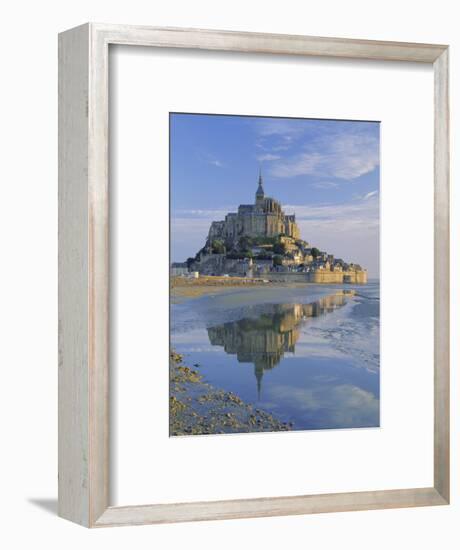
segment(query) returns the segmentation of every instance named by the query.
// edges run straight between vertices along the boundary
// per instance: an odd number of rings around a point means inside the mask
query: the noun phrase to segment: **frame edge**
[[[326,494],[299,496],[202,502],[118,507],[109,507],[93,527],[104,527],[202,521],[235,519],[342,512],[444,505],[447,501],[433,488],[409,489]]]
[[[89,25],[83,25],[59,34],[59,81],[58,86],[59,105],[58,124],[59,146],[58,163],[59,185],[58,255],[59,275],[58,280],[59,312],[58,413],[58,514],[62,517],[89,527],[89,466],[91,459],[89,452],[89,425],[88,302],[88,241],[87,237],[88,217],[88,111]]]
[[[449,371],[450,353],[450,320],[449,316],[450,302],[449,275],[450,263],[449,259],[450,245],[449,207],[450,165],[449,98],[449,51],[447,47],[434,63],[434,131],[435,135],[434,144],[434,265],[434,431],[434,486],[449,504],[450,496],[450,375]]]
[[[154,27],[93,23],[96,32],[104,34],[108,43],[117,44],[181,48],[191,48],[224,51],[236,51],[254,53],[321,56],[342,58],[433,63],[448,46],[436,44],[431,44],[329,37],[309,36],[222,30],[167,27]]]

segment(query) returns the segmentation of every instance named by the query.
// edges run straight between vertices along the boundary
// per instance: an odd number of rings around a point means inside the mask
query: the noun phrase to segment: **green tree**
[[[212,253],[215,254],[224,254],[225,252],[225,247],[224,243],[220,240],[218,239],[214,239],[216,240],[213,240],[211,245]]]
[[[279,255],[275,255],[273,258],[273,265],[276,266],[281,266],[282,264],[282,257]]]
[[[280,255],[284,255],[286,251],[286,247],[284,243],[278,242],[274,244],[273,248],[273,252],[276,254]]]
[[[253,245],[253,241],[251,237],[247,236],[242,236],[239,240],[239,246],[240,250],[245,251],[249,250],[252,245]]]
[[[311,255],[315,258],[319,256],[321,252],[320,251],[318,248],[314,247],[311,250]]]

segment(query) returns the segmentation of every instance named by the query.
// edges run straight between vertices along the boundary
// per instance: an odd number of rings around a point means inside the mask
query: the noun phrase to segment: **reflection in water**
[[[208,328],[208,336],[212,346],[221,346],[227,354],[236,355],[238,362],[243,363],[253,363],[257,383],[257,388],[259,399],[261,390],[264,371],[272,369],[278,365],[286,352],[295,353],[295,345],[299,337],[299,327],[310,319],[329,313],[346,304],[348,296],[352,296],[356,292],[352,291],[342,291],[322,298],[310,304],[271,304],[263,314],[256,318],[247,318]]]
[[[185,364],[196,366],[204,380],[212,387],[232,392],[246,403],[271,414],[280,421],[292,424],[294,430],[306,430],[375,427],[380,425],[380,363],[379,346],[380,318],[379,282],[371,282],[364,288],[352,289],[337,294],[337,287],[316,287],[300,288],[276,287],[254,289],[249,292],[235,292],[173,306],[173,325],[172,342],[175,350],[184,356]]]

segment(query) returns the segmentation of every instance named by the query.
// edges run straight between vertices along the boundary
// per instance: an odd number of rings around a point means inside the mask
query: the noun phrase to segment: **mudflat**
[[[210,294],[216,294],[225,292],[236,287],[243,288],[250,288],[273,285],[275,284],[261,278],[230,277],[212,276],[203,276],[198,278],[176,277],[171,277],[171,296],[173,303],[185,298],[192,298]]]

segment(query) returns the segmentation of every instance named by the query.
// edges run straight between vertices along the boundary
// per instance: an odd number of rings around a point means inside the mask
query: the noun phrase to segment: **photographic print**
[[[380,122],[207,114],[170,113],[170,377],[169,414],[170,436],[380,427],[380,367],[379,336],[380,329],[379,248]]]

